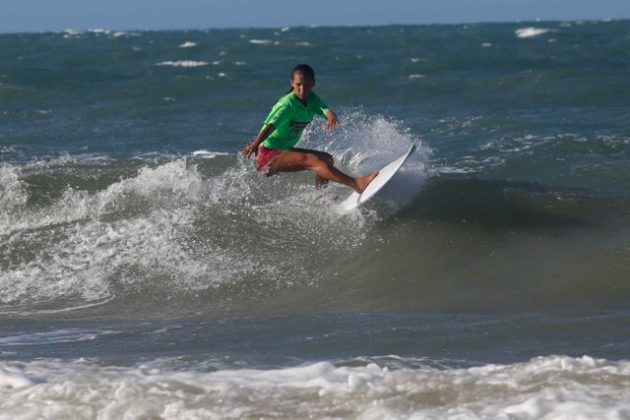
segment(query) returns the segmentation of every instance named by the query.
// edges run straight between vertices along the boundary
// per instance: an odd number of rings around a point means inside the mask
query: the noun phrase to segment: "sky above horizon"
[[[453,23],[521,21],[546,20],[597,20],[630,18],[630,0],[417,0],[319,0],[312,2],[299,2],[287,0],[134,0],[112,0],[97,2],[89,0],[2,0],[0,19],[0,33],[58,31],[69,29],[83,30],[97,28],[117,30],[197,29],[247,27],[276,27],[313,25],[324,26]]]

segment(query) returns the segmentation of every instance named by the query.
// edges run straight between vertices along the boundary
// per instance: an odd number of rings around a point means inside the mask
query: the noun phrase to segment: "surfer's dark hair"
[[[298,65],[294,67],[291,73],[291,79],[292,81],[296,73],[300,73],[307,77],[310,77],[314,82],[315,78],[315,73],[313,69],[310,65],[306,64],[298,64]],[[289,93],[293,91],[293,87],[290,87],[288,92],[286,93]]]
[[[301,73],[305,76],[312,78],[314,81],[315,77],[315,73],[313,69],[310,65],[306,64],[300,64],[296,66],[295,66],[291,74],[291,79],[293,79],[294,75],[297,73]]]

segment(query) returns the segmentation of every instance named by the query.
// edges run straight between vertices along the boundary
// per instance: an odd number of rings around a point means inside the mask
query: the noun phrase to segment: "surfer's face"
[[[311,77],[299,72],[293,74],[291,81],[291,86],[295,95],[299,99],[305,103],[312,89],[315,84],[315,80]]]

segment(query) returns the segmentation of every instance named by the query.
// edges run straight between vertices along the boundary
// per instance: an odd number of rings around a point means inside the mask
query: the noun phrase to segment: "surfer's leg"
[[[307,153],[311,152],[315,154],[325,160],[330,166],[334,166],[334,160],[333,156],[328,153],[324,152],[315,151],[311,151],[303,149],[294,149],[294,150]],[[316,189],[320,189],[325,187],[329,183],[328,179],[322,177],[316,173],[315,176],[315,185]]]
[[[328,183],[330,181],[316,174],[315,177],[315,185],[316,189],[320,189],[325,187]]]
[[[362,193],[367,187],[372,180],[378,175],[379,171],[375,171],[371,173],[364,176],[358,177],[354,179],[359,187],[359,191],[358,189],[357,192]]]
[[[304,170],[311,170],[319,177],[325,180],[331,180],[348,186],[360,193],[366,188],[369,183],[377,174],[376,172],[361,177],[353,178],[345,174],[334,167],[332,156],[326,153],[301,149],[283,151],[271,164],[270,169],[271,173],[284,172],[292,172]]]

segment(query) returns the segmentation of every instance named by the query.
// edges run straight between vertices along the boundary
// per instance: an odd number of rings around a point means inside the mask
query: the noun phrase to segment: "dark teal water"
[[[498,24],[139,32],[104,31],[0,35],[0,394],[0,417],[103,418],[361,417],[370,418],[628,418],[630,375],[628,321],[630,252],[630,21]],[[415,143],[419,149],[380,197],[348,217],[336,214],[333,205],[350,191],[335,184],[322,191],[314,190],[312,175],[301,173],[262,178],[238,152],[256,133],[272,104],[287,90],[290,69],[299,62],[310,62],[318,73],[316,90],[339,115],[342,127],[328,134],[319,120],[308,128],[301,146],[329,151],[343,170],[355,175],[377,169]]]

